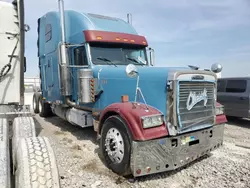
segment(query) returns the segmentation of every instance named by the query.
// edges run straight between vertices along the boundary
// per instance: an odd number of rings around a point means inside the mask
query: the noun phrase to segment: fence
[[[26,77],[25,76],[24,81],[25,92],[31,92],[36,90],[36,91],[40,90],[40,78],[38,77]]]

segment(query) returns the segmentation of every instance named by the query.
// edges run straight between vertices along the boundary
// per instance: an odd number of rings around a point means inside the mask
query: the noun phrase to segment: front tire
[[[39,115],[42,117],[48,117],[52,115],[52,111],[50,106],[51,105],[47,103],[42,97],[41,95],[39,98]]]
[[[127,132],[126,126],[127,126],[120,116],[110,116],[104,123],[101,133],[100,147],[102,155],[108,168],[109,168],[114,172],[122,176],[130,175],[131,173],[130,165],[131,145],[131,140]]]
[[[38,114],[39,112],[39,100],[40,94],[36,92],[33,94],[33,104],[32,102],[33,106],[34,113]]]

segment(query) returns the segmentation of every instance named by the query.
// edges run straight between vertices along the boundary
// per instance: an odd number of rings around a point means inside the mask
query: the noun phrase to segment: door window
[[[242,93],[246,91],[247,81],[245,80],[229,80],[227,81],[226,92],[238,93]]]
[[[226,80],[218,79],[217,84],[217,92],[225,92]]]
[[[84,46],[83,46],[76,48],[74,51],[74,55],[75,65],[81,66],[85,66],[83,65],[87,66],[88,64],[86,51]]]
[[[50,41],[52,37],[52,28],[51,24],[47,24],[46,26],[45,33],[46,42]]]

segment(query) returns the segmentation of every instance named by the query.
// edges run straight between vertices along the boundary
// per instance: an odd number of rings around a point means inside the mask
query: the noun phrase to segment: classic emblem
[[[194,75],[193,77],[192,75],[192,80],[204,80],[204,76],[202,75]]]
[[[202,92],[198,93],[190,91],[190,93],[187,100],[186,105],[187,110],[191,110],[196,104],[202,101],[204,101],[204,106],[205,108],[208,100],[207,91],[205,87],[204,90]]]

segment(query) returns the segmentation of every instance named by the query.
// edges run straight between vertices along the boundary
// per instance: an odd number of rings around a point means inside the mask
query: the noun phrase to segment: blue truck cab
[[[59,12],[48,12],[38,20],[38,39],[37,43],[41,84],[41,95],[34,93],[34,111],[44,117],[54,114],[73,124],[83,127],[93,126],[100,139],[100,150],[109,168],[121,175],[133,174],[135,176],[139,176],[176,169],[188,163],[222,145],[223,139],[224,123],[216,125],[216,74],[211,71],[197,70],[186,67],[180,68],[154,67],[153,50],[149,50],[146,38],[138,34],[132,25],[118,18],[60,9]]]

